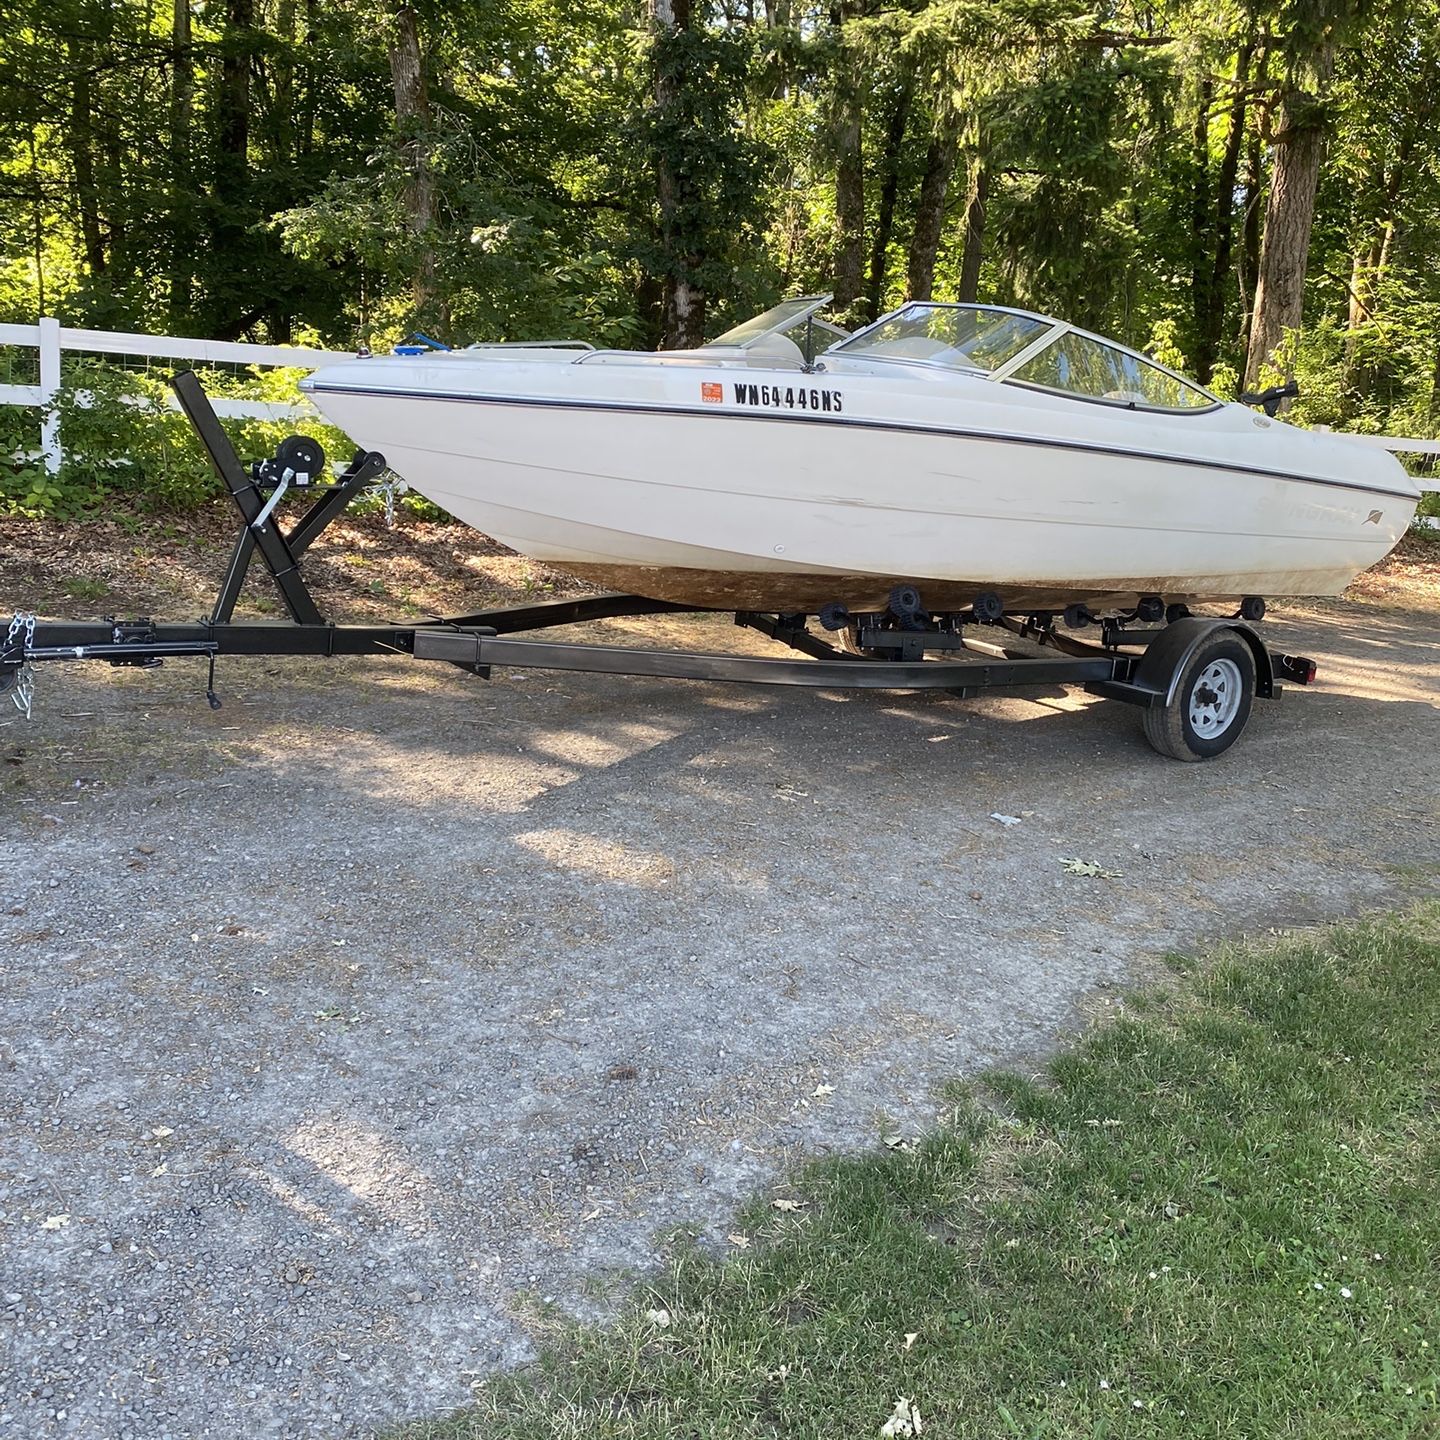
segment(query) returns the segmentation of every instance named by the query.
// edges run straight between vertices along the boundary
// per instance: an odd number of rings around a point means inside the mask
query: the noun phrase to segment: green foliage
[[[0,472],[0,512],[72,518],[119,501],[130,511],[168,511],[190,506],[223,490],[185,417],[169,403],[169,388],[157,378],[102,364],[87,364],[69,372],[56,404],[65,459],[58,475],[48,475],[39,456],[39,411],[0,408],[0,441],[4,453],[26,457]],[[341,433],[317,420],[279,421],[242,419],[225,422],[237,454],[246,460],[268,456],[284,436],[298,431],[319,438],[331,460],[347,461],[352,447]],[[296,372],[272,371],[263,376],[210,373],[204,378],[211,396],[297,403]]]

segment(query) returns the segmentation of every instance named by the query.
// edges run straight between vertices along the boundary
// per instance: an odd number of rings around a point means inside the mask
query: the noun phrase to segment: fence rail
[[[64,461],[54,400],[62,384],[62,352],[135,356],[193,362],[314,370],[328,364],[355,358],[353,354],[312,348],[213,341],[65,327],[53,318],[43,317],[34,325],[0,324],[0,345],[38,350],[39,381],[37,385],[0,384],[0,404],[41,409],[40,451],[47,473],[57,473]],[[272,420],[314,417],[317,412],[307,404],[217,398],[211,402],[221,418],[254,418]]]
[[[54,318],[42,317],[36,325],[0,324],[0,346],[36,348],[39,353],[39,385],[0,384],[0,404],[41,408],[41,451],[47,471],[56,474],[64,461],[54,400],[61,386],[61,357],[63,352],[127,355],[205,363],[222,363],[312,370],[355,357],[352,353],[309,348],[212,341],[64,327]],[[313,417],[316,413],[310,405],[217,398],[211,402],[221,418],[283,419]],[[1351,435],[1352,440],[1396,452],[1440,455],[1440,439]],[[1440,492],[1440,483],[1422,476],[1420,489]]]

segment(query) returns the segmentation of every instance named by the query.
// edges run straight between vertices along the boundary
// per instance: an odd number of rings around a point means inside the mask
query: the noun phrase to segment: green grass
[[[63,583],[63,588],[70,597],[79,600],[97,600],[108,594],[108,586],[101,581],[85,578],[74,577],[66,579]]]
[[[1174,992],[1142,1000],[1052,1064],[1043,1081],[994,1076],[983,1089],[955,1095],[948,1122],[913,1147],[815,1167],[778,1193],[804,1202],[794,1213],[759,1200],[738,1225],[754,1246],[723,1263],[682,1250],[612,1327],[551,1325],[541,1362],[526,1374],[490,1381],[473,1411],[399,1432],[410,1440],[522,1437],[877,1436],[901,1395],[914,1400],[928,1437],[1256,1437],[1440,1437],[1440,904],[1406,915],[1184,963]],[[645,1313],[664,1309],[672,1322],[663,1328]]]

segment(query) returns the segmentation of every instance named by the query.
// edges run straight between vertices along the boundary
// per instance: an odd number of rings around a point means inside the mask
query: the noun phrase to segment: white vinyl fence
[[[0,404],[32,407],[40,409],[40,449],[46,470],[53,475],[60,469],[64,457],[54,399],[61,385],[62,351],[180,361],[314,370],[324,365],[354,358],[354,354],[300,347],[221,342],[64,327],[54,318],[41,318],[36,325],[0,324],[0,345],[38,350],[39,385],[0,384]],[[315,416],[309,405],[217,398],[211,401],[217,414],[223,418],[285,419]]]
[[[52,404],[61,384],[61,356],[64,351],[215,363],[310,369],[353,358],[353,354],[290,346],[273,346],[142,335],[64,327],[54,318],[41,318],[36,325],[0,324],[0,346],[31,347],[39,351],[39,385],[0,384],[0,403],[41,409],[41,450],[47,472],[57,473],[63,459],[58,417]],[[309,406],[217,398],[211,402],[221,418],[285,419],[315,415]],[[1394,452],[1440,454],[1440,440],[1358,435],[1351,438]],[[1434,477],[1421,477],[1421,489],[1440,490]]]

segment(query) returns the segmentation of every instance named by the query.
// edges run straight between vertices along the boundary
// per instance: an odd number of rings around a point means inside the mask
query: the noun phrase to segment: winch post
[[[326,487],[301,518],[283,538],[296,562],[317,536],[342,512],[352,499],[385,469],[384,457],[375,452],[356,452],[350,464],[334,486]],[[247,523],[238,537],[210,618],[212,623],[221,624],[230,621],[257,545],[256,530]]]
[[[171,380],[178,401],[205,448],[214,469],[228,489],[245,523],[237,540],[210,618],[213,624],[229,623],[257,547],[280,591],[291,619],[297,623],[324,624],[324,620],[298,569],[298,558],[360,491],[385,469],[384,457],[377,453],[357,451],[336,485],[325,488],[287,535],[272,520],[257,526],[266,504],[254,479],[240,463],[196,375],[184,370]]]
[[[300,624],[325,624],[324,619],[302,579],[294,553],[276,525],[268,524],[256,530],[255,524],[265,504],[253,479],[244,470],[194,372],[182,370],[170,382],[180,404],[207,453],[213,468],[229,491],[246,524],[246,529],[277,585],[291,620]],[[225,583],[237,592],[250,556],[242,556],[238,545]]]

